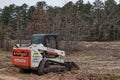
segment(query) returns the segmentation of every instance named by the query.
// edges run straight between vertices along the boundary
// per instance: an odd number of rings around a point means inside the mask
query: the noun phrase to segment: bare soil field
[[[0,51],[0,80],[120,80],[120,42],[84,42],[80,43],[80,49],[78,51],[74,51],[74,52],[68,55],[66,54],[65,60],[73,61],[78,65],[80,69],[76,70],[68,71],[69,72],[53,73],[51,72],[47,74],[39,76],[35,72],[25,73],[20,73],[18,68],[13,67],[11,61],[11,52]]]

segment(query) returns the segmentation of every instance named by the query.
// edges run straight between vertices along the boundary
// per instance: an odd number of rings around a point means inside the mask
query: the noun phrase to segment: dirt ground
[[[18,68],[13,67],[11,63],[11,52],[0,51],[0,80],[120,80],[120,42],[82,42],[81,46],[79,50],[72,53],[73,54],[66,55],[65,60],[73,61],[78,65],[80,69],[76,70],[68,71],[69,72],[53,73],[51,72],[47,74],[39,76],[34,72],[26,73],[20,73]]]

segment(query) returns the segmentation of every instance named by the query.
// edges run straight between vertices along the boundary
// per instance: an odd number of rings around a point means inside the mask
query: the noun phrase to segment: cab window
[[[46,47],[55,48],[56,48],[56,42],[54,37],[46,37]]]

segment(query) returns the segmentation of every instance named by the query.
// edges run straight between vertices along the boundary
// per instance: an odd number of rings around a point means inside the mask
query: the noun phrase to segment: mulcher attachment
[[[73,69],[75,70],[76,68],[76,70],[80,68],[79,67],[76,63],[72,62],[65,62],[66,68],[69,72],[70,71]]]

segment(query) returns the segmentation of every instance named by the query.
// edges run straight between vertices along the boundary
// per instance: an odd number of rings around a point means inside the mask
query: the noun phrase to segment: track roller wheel
[[[46,73],[45,68],[48,67],[49,67],[47,63],[47,60],[43,59],[40,63],[37,71],[38,71],[38,75],[42,75]],[[47,65],[46,66],[46,64],[47,64]]]

